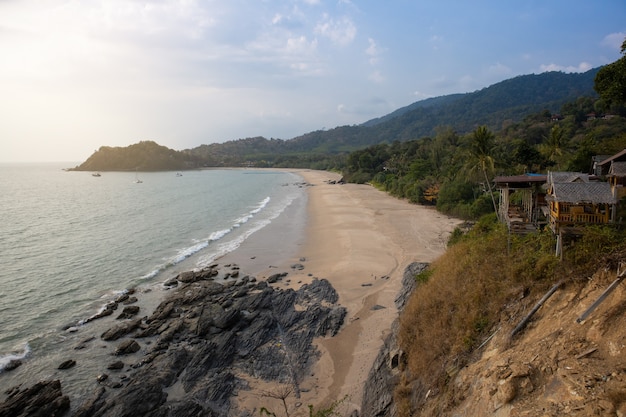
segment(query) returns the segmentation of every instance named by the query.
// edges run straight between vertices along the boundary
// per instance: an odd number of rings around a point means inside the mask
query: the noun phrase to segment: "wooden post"
[[[528,314],[522,320],[513,330],[510,335],[512,337],[517,333],[522,330],[530,319],[538,310],[556,291],[564,282],[563,279],[556,284],[542,297]]]
[[[579,317],[576,320],[577,323],[580,323],[586,319],[606,298],[619,284],[626,275],[626,269],[618,274],[617,278],[612,282],[610,286],[605,289],[605,290],[591,306]]]

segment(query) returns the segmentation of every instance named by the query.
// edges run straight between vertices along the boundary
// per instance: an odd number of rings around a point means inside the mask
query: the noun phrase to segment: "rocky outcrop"
[[[233,268],[227,280],[218,282],[212,270],[185,273],[178,277],[179,288],[156,308],[151,316],[116,325],[101,336],[106,340],[119,340],[117,354],[124,355],[127,366],[120,362],[109,364],[107,377],[97,379],[100,383],[91,398],[79,405],[73,415],[77,417],[90,416],[198,416],[251,415],[249,410],[235,410],[231,399],[240,390],[248,389],[247,378],[292,385],[295,393],[299,393],[299,383],[320,354],[312,343],[315,337],[335,335],[340,329],[346,314],[345,308],[337,305],[338,295],[327,280],[315,280],[297,290],[276,288],[247,276],[233,281]]]
[[[40,382],[27,389],[14,388],[8,391],[8,397],[4,403],[0,404],[0,417],[39,417],[62,416],[69,410],[70,404],[70,399],[62,394],[61,385],[59,380]]]
[[[376,358],[364,386],[360,417],[397,417],[397,411],[393,399],[393,393],[399,377],[400,369],[403,359],[397,343],[398,326],[399,324],[397,318],[392,325],[391,332],[385,340],[384,344]],[[403,309],[410,295],[416,287],[416,276],[429,266],[425,263],[412,263],[405,270],[402,282],[402,288],[395,301],[397,307],[399,311]]]

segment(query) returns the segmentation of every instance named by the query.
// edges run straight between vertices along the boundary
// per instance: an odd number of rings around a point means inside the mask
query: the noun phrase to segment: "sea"
[[[42,379],[61,379],[64,393],[79,401],[93,390],[96,376],[107,362],[112,362],[111,348],[99,339],[102,330],[111,323],[84,322],[102,310],[103,306],[131,288],[142,301],[142,314],[147,315],[168,292],[163,283],[183,271],[202,268],[245,249],[246,244],[262,233],[266,233],[287,217],[303,216],[307,193],[299,175],[284,171],[245,169],[207,169],[177,172],[103,172],[99,174],[63,170],[76,164],[49,163],[45,164],[0,164],[0,402],[7,389],[20,385],[25,388]],[[58,365],[66,359],[76,359],[76,366],[68,371],[58,370]],[[23,364],[14,370],[5,369],[10,362],[20,360]],[[272,242],[261,242],[266,251],[272,248]],[[249,249],[245,256],[253,258]]]

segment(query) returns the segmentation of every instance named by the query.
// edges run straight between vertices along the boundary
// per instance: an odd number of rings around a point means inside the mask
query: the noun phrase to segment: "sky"
[[[365,122],[425,98],[475,91],[514,76],[552,71],[582,72],[620,59],[620,47],[626,36],[626,4],[624,0],[476,1],[456,0],[170,0],[148,1],[124,0],[0,0],[0,162],[84,161],[101,146],[126,146],[147,139],[176,150],[193,148],[199,145],[258,136],[289,139],[312,131]]]

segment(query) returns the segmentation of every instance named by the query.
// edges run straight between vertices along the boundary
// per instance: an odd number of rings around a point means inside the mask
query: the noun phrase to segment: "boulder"
[[[104,332],[101,336],[102,339],[106,341],[112,341],[117,340],[138,328],[141,323],[140,319],[130,321],[113,327]]]
[[[115,355],[119,356],[122,355],[126,355],[134,353],[140,350],[141,348],[139,344],[134,340],[132,339],[128,339],[130,340],[125,340],[118,345],[115,351]]]
[[[138,314],[140,310],[140,306],[126,306],[122,311],[122,312],[117,318],[118,320],[131,318],[137,314]]]

